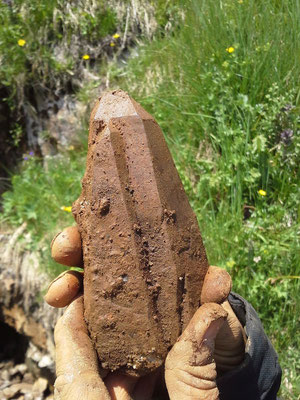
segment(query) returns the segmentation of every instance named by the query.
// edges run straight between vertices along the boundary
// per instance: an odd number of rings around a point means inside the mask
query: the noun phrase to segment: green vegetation
[[[0,78],[1,84],[8,88],[10,100],[13,100],[15,107],[24,100],[24,90],[29,87],[43,86],[60,89],[67,83],[78,70],[83,61],[81,57],[89,51],[95,53],[95,48],[104,37],[115,32],[117,22],[115,13],[105,5],[104,0],[96,3],[78,2],[75,6],[59,0],[30,1],[16,0],[15,1],[0,2]],[[88,54],[95,58],[98,54]]]
[[[164,132],[192,205],[197,214],[211,264],[219,265],[227,269],[233,277],[233,289],[251,302],[263,320],[264,325],[278,352],[283,369],[282,398],[296,400],[300,393],[300,345],[299,332],[300,250],[300,192],[299,185],[300,145],[299,88],[300,66],[300,3],[296,0],[267,0],[260,2],[253,0],[204,0],[200,1],[183,1],[177,12],[185,15],[183,22],[166,37],[159,35],[152,42],[140,44],[137,56],[128,59],[128,64],[121,69],[115,62],[108,65],[114,86],[125,89],[156,117]],[[80,189],[79,180],[84,168],[84,151],[68,151],[60,161],[50,161],[45,171],[40,160],[35,158],[23,162],[21,172],[13,177],[12,190],[4,195],[2,218],[15,225],[28,221],[28,227],[41,250],[57,226],[61,228],[72,220],[70,215],[59,208],[64,205],[69,206],[78,196]],[[83,89],[79,96],[87,98]],[[17,127],[15,133],[17,141],[18,133]]]
[[[13,190],[3,194],[3,206],[2,221],[18,227],[25,221],[27,224],[27,229],[31,234],[30,250],[39,251],[41,256],[41,262],[52,278],[62,271],[66,268],[55,263],[50,256],[50,243],[55,234],[61,229],[67,226],[74,224],[74,220],[70,211],[70,206],[80,192],[80,181],[82,177],[85,166],[85,159],[86,151],[75,149],[66,152],[47,162],[47,169],[44,168],[42,160],[34,156],[26,155],[21,167],[20,172],[12,177],[12,184]]]
[[[185,23],[172,39],[158,40],[139,49],[139,57],[129,61],[125,81],[120,81],[157,119],[162,126],[193,207],[197,214],[211,264],[223,266],[233,275],[233,289],[249,300],[260,314],[266,329],[279,353],[284,372],[283,399],[297,399],[300,392],[299,369],[299,338],[294,334],[299,328],[300,225],[299,204],[300,121],[299,114],[300,39],[299,30],[299,3],[295,1],[278,2],[269,0],[262,3],[251,1],[211,1],[191,2],[185,17]]]

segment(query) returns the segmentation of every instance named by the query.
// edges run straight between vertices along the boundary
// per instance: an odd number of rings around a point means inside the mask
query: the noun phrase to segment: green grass
[[[114,33],[118,22],[114,11],[107,7],[103,1],[99,1],[92,4],[87,2],[81,2],[76,5],[71,6],[60,0],[48,1],[50,0],[38,1],[17,0],[12,2],[0,2],[0,50],[1,54],[0,73],[0,83],[8,88],[9,98],[15,106],[20,106],[26,98],[24,90],[35,87],[65,89],[64,85],[71,80],[73,76],[83,64],[82,56],[87,53],[94,59],[98,57],[95,48],[103,38]]]
[[[159,25],[165,25],[169,19],[172,26],[178,24],[178,0],[144,2],[139,13],[133,17],[134,11],[131,10],[129,25],[126,29],[127,10],[133,7],[130,0],[124,2],[99,0],[91,2],[86,0],[73,3],[56,0],[13,0],[15,1],[0,1],[0,108],[5,109],[3,121],[5,136],[5,149],[14,152],[15,157],[20,154],[19,147],[26,147],[27,140],[33,146],[38,147],[37,143],[27,137],[26,122],[33,115],[47,112],[52,103],[56,103],[58,97],[75,92],[80,89],[86,76],[99,73],[101,66],[108,58],[113,59],[118,57],[123,45],[127,46],[136,37],[141,38],[144,31],[147,35],[147,20],[155,14]],[[0,167],[5,171],[7,167],[0,162]],[[151,32],[155,30],[156,25],[152,23]]]
[[[295,335],[299,328],[300,251],[299,178],[300,146],[299,128],[300,24],[300,5],[298,1],[204,1],[185,2],[187,6],[184,26],[169,39],[155,41],[139,48],[139,56],[128,62],[125,79],[118,79],[119,70],[115,69],[116,85],[125,88],[155,116],[162,127],[193,207],[197,214],[210,262],[225,268],[232,274],[233,289],[250,301],[258,312],[278,352],[284,373],[281,395],[284,399],[297,399],[300,394],[299,381],[299,336]],[[260,189],[266,191],[265,197],[259,194]]]
[[[55,234],[67,226],[74,225],[74,219],[71,213],[63,208],[71,206],[73,202],[79,195],[81,189],[80,184],[85,166],[85,162],[86,150],[80,149],[75,149],[61,154],[55,158],[48,161],[45,169],[42,160],[36,157],[26,156],[27,160],[24,160],[18,174],[12,176],[12,184],[13,190],[3,194],[3,208],[1,218],[1,222],[15,226],[19,226],[26,221],[27,225],[27,230],[31,235],[31,239],[28,245],[28,250],[39,252],[41,257],[41,267],[48,272],[52,279],[66,268],[55,263],[50,256],[50,243]]]
[[[284,373],[281,391],[281,399],[296,400],[300,394],[300,361],[299,318],[300,233],[299,180],[300,150],[299,86],[300,68],[300,3],[296,0],[235,1],[231,0],[181,1],[181,9],[185,15],[184,23],[177,27],[166,37],[159,35],[150,43],[139,44],[138,57],[129,58],[127,66],[121,68],[115,63],[108,65],[113,85],[126,89],[153,114],[162,127],[186,190],[199,221],[210,263],[226,268],[233,278],[233,289],[251,302],[260,315],[266,330],[278,352]],[[78,197],[80,190],[79,182],[84,168],[84,151],[66,152],[60,162],[52,161],[46,171],[39,160],[33,159],[23,163],[21,173],[14,176],[12,190],[4,195],[2,218],[17,225],[26,220],[39,248],[45,247],[52,233],[72,221],[71,216],[59,208],[69,204]],[[78,96],[88,101],[87,91],[82,89]]]

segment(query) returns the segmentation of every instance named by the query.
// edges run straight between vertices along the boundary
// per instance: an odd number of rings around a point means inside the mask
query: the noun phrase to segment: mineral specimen
[[[82,194],[73,206],[73,211],[82,239],[84,267],[84,297],[85,317],[92,340],[96,348],[102,367],[113,371],[119,370],[128,374],[140,376],[150,372],[162,364],[168,352],[199,306],[201,291],[208,264],[196,218],[192,210],[160,128],[152,116],[147,112],[125,92],[118,90],[105,93],[97,103],[91,115],[86,169],[82,184]]]

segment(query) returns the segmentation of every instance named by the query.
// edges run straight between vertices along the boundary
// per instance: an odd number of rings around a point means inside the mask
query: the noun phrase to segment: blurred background
[[[95,100],[105,90],[120,88],[126,91],[154,116],[162,128],[192,206],[197,215],[210,263],[225,268],[233,277],[233,289],[252,303],[278,353],[283,371],[281,399],[300,399],[299,283],[300,267],[300,200],[299,177],[300,151],[299,79],[300,75],[300,0],[152,0],[103,1],[21,0],[1,0],[0,7],[0,275],[0,399],[52,399],[54,372],[53,328],[60,313],[42,302],[49,281],[64,269],[50,259],[50,241],[56,233],[74,222],[71,212],[72,202],[80,195],[80,183],[85,167],[89,115]]]

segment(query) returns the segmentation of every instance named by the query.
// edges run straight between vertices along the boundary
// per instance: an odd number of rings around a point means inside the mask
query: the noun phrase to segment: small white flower
[[[257,263],[261,260],[261,257],[259,256],[255,257],[254,256],[253,260],[256,264]]]

